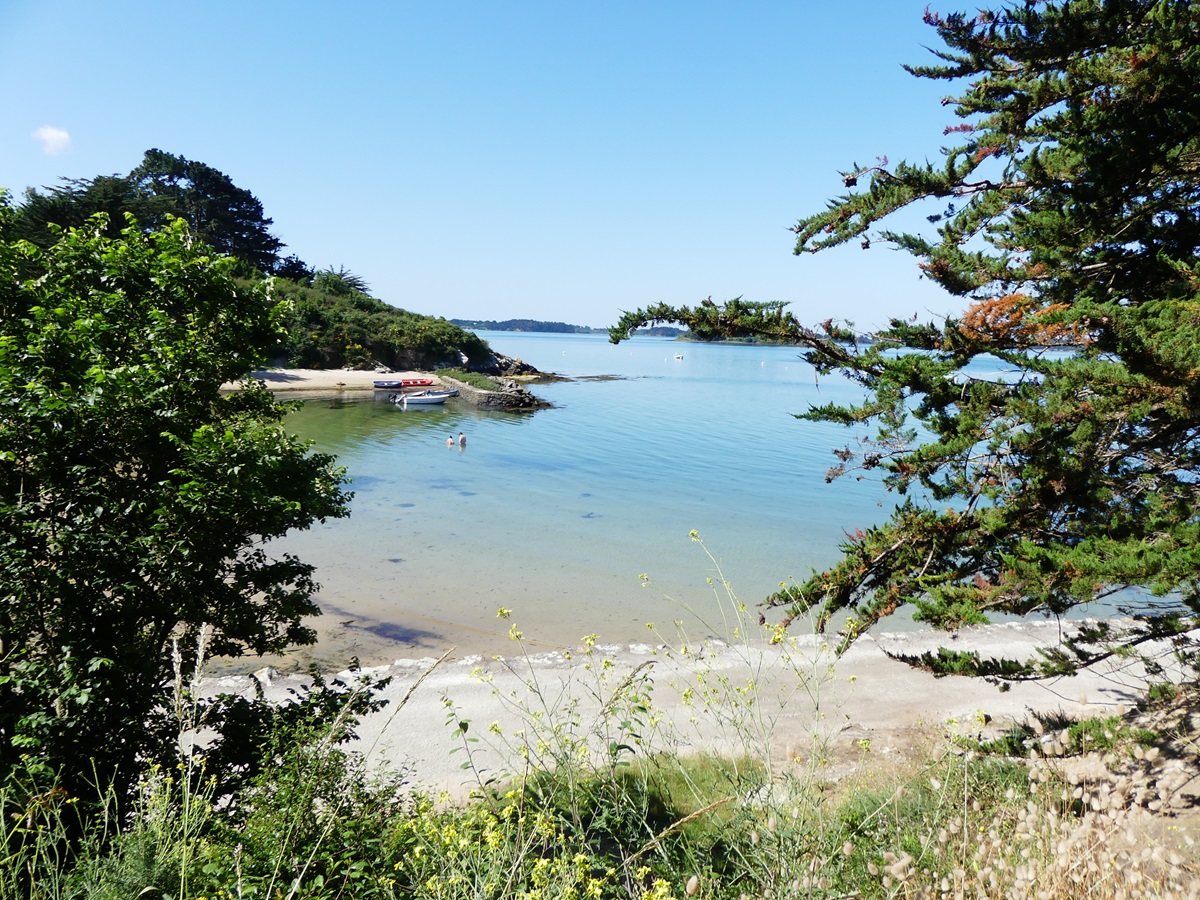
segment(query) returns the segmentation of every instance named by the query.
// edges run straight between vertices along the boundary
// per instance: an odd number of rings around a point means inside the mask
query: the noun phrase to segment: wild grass
[[[11,774],[0,799],[13,814],[0,839],[0,898],[263,898],[719,898],[1198,897],[1200,889],[1195,846],[1162,839],[1197,772],[1192,734],[1163,753],[1164,734],[1114,717],[1077,722],[1036,716],[992,741],[951,740],[884,778],[876,768],[834,778],[828,768],[832,668],[824,648],[747,622],[746,611],[718,576],[714,581],[737,670],[720,665],[708,646],[677,629],[640,666],[621,665],[586,637],[564,678],[549,678],[513,624],[513,656],[478,669],[503,714],[490,724],[469,722],[451,695],[442,699],[463,771],[475,787],[469,800],[458,801],[414,781],[421,773],[372,771],[362,749],[340,742],[353,724],[351,700],[334,718],[279,727],[257,747],[260,765],[251,779],[227,779],[209,771],[194,697],[203,672],[177,673],[176,708],[181,740],[178,769],[148,768],[125,818],[105,809],[82,811],[38,769]],[[813,717],[806,742],[781,748],[774,735],[783,704],[805,702]],[[387,713],[398,723],[419,682]],[[662,701],[668,696],[689,714],[668,717]]]
[[[489,376],[479,373],[470,371],[460,368],[445,368],[436,370],[434,374],[440,377],[446,376],[471,386],[487,391],[497,391],[501,389],[501,384]]]

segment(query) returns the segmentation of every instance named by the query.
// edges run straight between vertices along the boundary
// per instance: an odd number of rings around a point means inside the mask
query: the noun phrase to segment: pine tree
[[[793,616],[811,612],[822,629],[835,620],[847,642],[902,606],[941,629],[982,622],[994,613],[1061,615],[1105,597],[1124,603],[1132,624],[1105,619],[1034,664],[943,651],[918,661],[937,669],[1018,678],[1066,670],[1162,638],[1195,663],[1195,645],[1185,638],[1200,613],[1200,283],[1200,9],[1187,2],[1032,0],[970,15],[925,15],[944,45],[934,65],[908,68],[915,76],[950,82],[954,93],[943,101],[958,117],[941,163],[852,166],[841,176],[849,192],[795,225],[798,255],[852,242],[897,246],[914,255],[922,272],[965,303],[961,317],[925,324],[893,320],[877,341],[861,347],[850,327],[831,321],[805,328],[779,303],[705,302],[694,308],[661,305],[627,314],[611,332],[615,341],[647,322],[682,321],[701,338],[750,334],[802,343],[819,371],[842,371],[863,385],[867,399],[858,406],[813,408],[801,418],[876,424],[870,441],[840,449],[830,476],[870,469],[903,498],[889,521],[848,538],[836,565],[767,599]],[[927,212],[931,226],[925,234],[883,229],[888,215],[910,206]],[[1003,378],[981,376],[971,363],[987,354],[1013,373]]]

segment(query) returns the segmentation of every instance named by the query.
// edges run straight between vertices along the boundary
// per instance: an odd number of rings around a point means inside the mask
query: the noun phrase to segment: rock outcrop
[[[552,407],[550,403],[538,397],[517,382],[510,379],[496,379],[501,387],[497,390],[485,390],[444,375],[438,378],[446,387],[459,389],[459,398],[478,407],[513,412],[529,412]],[[515,360],[522,365],[527,366],[523,361]]]
[[[537,369],[523,360],[495,353],[492,358],[477,365],[464,365],[466,368],[495,378],[500,377],[509,377],[541,374]]]

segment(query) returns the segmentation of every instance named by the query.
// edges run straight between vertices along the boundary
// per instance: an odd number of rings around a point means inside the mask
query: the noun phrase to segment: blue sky
[[[809,324],[833,315],[869,328],[894,315],[941,315],[962,306],[920,277],[912,258],[879,245],[794,257],[791,225],[844,190],[837,173],[860,161],[936,158],[952,114],[938,102],[949,87],[910,77],[900,65],[930,61],[937,34],[921,22],[926,0],[842,0],[838,3],[729,2],[352,2],[341,4],[273,0],[152,3],[135,0],[7,0],[0,7],[0,82],[8,86],[0,132],[0,185],[15,193],[65,178],[129,172],[152,146],[214,166],[260,198],[287,250],[319,268],[343,266],[367,280],[376,296],[402,308],[449,318],[537,318],[606,327],[624,311],[660,301],[690,305],[706,297],[785,301]]]

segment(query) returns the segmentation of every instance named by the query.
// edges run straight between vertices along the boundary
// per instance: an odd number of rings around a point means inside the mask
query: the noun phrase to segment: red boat
[[[431,378],[420,377],[418,378],[410,378],[390,380],[375,380],[373,383],[375,389],[384,390],[400,390],[408,388],[426,388],[432,386],[435,381]]]

